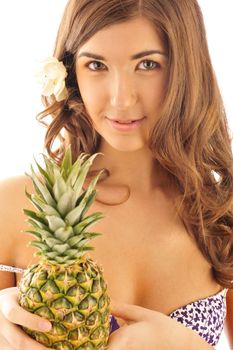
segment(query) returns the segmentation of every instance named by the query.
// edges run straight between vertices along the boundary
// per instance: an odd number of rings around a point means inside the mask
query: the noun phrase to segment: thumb
[[[123,319],[128,322],[133,321],[135,322],[148,320],[148,318],[150,318],[152,311],[143,307],[136,305],[120,302],[119,302],[115,300],[111,300],[110,306],[111,310],[111,313],[115,316]]]
[[[52,326],[50,322],[43,318],[25,310],[18,303],[18,289],[16,289],[14,293],[12,291],[1,296],[1,311],[4,317],[11,322],[37,331],[45,332],[50,330]]]

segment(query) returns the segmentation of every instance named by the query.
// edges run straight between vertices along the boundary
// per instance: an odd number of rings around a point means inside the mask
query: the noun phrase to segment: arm
[[[14,212],[12,212],[12,207],[9,205],[11,200],[10,201],[11,194],[8,190],[9,186],[9,180],[3,180],[0,184],[0,243],[1,241],[0,248],[0,264],[13,265],[13,258],[14,254],[12,254],[14,246],[13,236],[12,231],[12,222],[14,222],[12,219],[12,214],[14,217]],[[11,287],[15,287],[15,274],[8,272],[0,272],[0,290]]]
[[[15,275],[16,274],[7,272],[0,272],[0,349],[23,350],[46,350],[46,348],[28,336],[18,325],[22,325],[37,330],[42,331],[42,324],[43,320],[41,317],[32,314],[21,308],[18,303],[18,290],[16,286]],[[22,178],[15,178],[13,179],[8,179],[0,182],[0,264],[14,265],[15,259],[15,249],[21,239],[20,232],[25,226],[25,220],[22,214],[22,207],[24,207],[24,179],[22,182]],[[20,253],[24,254],[24,250]]]
[[[32,206],[25,194],[25,184],[28,191],[31,191],[32,184],[26,176],[19,176],[10,178],[0,181],[0,264],[14,266],[22,267],[27,265],[27,261],[30,257],[31,251],[27,245],[26,235],[22,231],[28,230],[28,226],[26,222],[26,218],[23,212],[23,208],[27,207],[31,210]],[[16,286],[16,277],[14,273],[0,271],[0,290],[9,287]]]
[[[224,328],[226,334],[230,345],[231,350],[233,350],[233,289],[229,289],[231,290],[228,290],[226,298],[227,304],[227,313],[226,320]]]

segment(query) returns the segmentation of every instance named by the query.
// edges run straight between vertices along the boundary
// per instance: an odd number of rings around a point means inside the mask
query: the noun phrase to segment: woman
[[[96,229],[103,233],[101,240],[96,240],[92,257],[103,266],[110,293],[115,324],[109,340],[109,350],[123,349],[211,349],[217,345],[225,320],[231,345],[233,349],[233,295],[232,291],[233,271],[233,215],[232,211],[233,185],[233,159],[229,131],[222,101],[209,56],[201,11],[195,0],[121,0],[101,0],[97,1],[71,0],[67,4],[59,30],[53,55],[65,65],[67,73],[64,84],[60,81],[55,83],[56,89],[47,86],[43,93],[46,110],[39,116],[42,122],[47,115],[53,116],[46,135],[45,144],[50,156],[61,162],[66,144],[71,144],[74,159],[83,151],[89,153],[102,152],[104,156],[96,158],[92,168],[93,172],[105,167],[107,176],[99,185],[98,196],[92,210],[106,212],[106,218]],[[29,238],[19,233],[25,226],[21,209],[29,206],[24,194],[25,183],[30,190],[31,183],[24,177],[6,180],[1,186],[1,264],[23,268],[35,261],[34,249],[25,248]],[[36,343],[14,325],[19,324],[38,330],[49,325],[37,316],[28,313],[16,304],[17,290],[14,286],[20,281],[20,273],[1,272],[0,289],[1,349],[46,349],[40,344]],[[60,141],[58,148],[54,150],[54,141]]]

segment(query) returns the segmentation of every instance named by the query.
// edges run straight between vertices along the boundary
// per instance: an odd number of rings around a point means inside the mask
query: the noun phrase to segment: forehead
[[[165,51],[165,46],[161,34],[154,24],[145,18],[138,17],[124,22],[113,24],[112,25],[102,29],[96,33],[85,43],[79,48],[78,55],[84,51],[89,51],[101,54],[101,53],[109,57],[122,57],[122,54],[130,55],[141,50],[155,49],[158,50]]]

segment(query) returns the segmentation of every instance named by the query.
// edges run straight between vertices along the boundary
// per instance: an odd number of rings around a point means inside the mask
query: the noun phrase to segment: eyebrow
[[[143,51],[138,53],[131,56],[130,57],[131,60],[139,59],[139,58],[153,54],[157,54],[165,56],[167,56],[167,54],[166,53],[159,50],[146,50],[148,51]],[[89,52],[85,52],[85,51],[78,55],[78,58],[83,57],[88,57],[93,58],[99,60],[106,60],[103,56]]]

